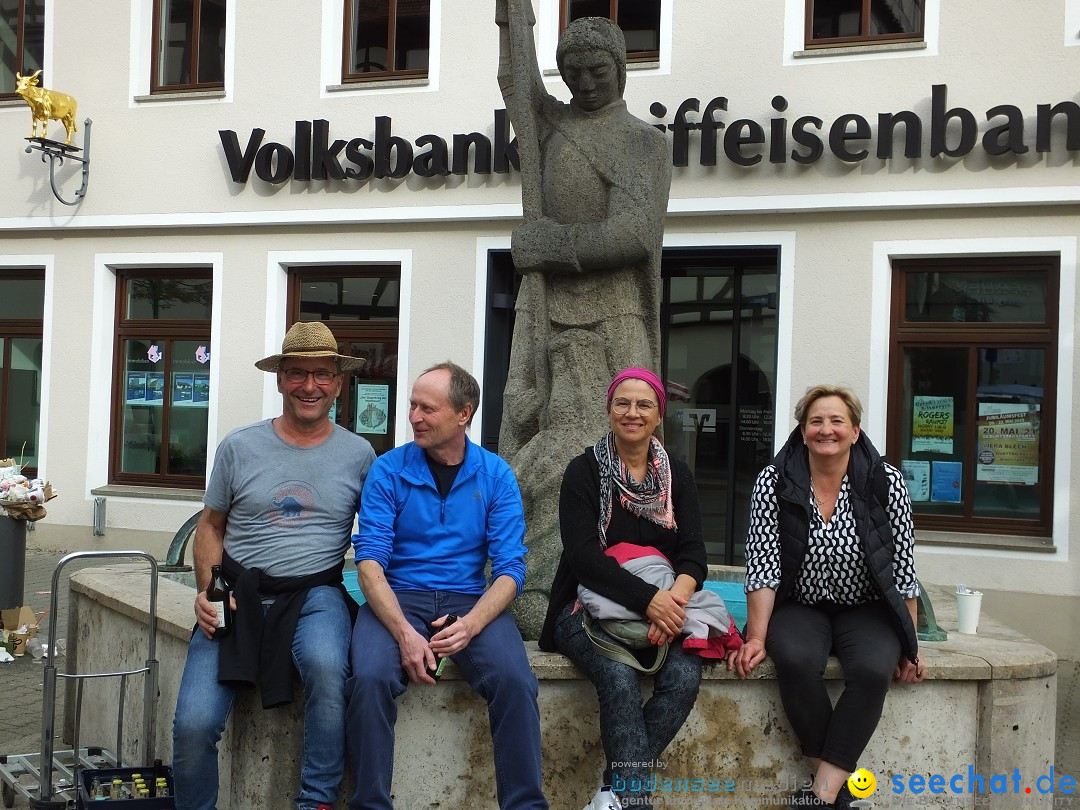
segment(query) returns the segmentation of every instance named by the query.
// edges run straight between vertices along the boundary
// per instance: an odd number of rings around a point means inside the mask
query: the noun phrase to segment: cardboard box
[[[39,620],[29,607],[24,606],[17,608],[8,609],[0,611],[0,617],[6,630],[10,632],[18,631],[23,625],[27,625],[27,632],[19,635],[25,635],[24,641],[37,636]]]

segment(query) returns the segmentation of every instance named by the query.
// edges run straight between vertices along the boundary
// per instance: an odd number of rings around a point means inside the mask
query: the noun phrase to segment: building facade
[[[175,529],[196,510],[217,443],[228,430],[280,410],[273,378],[253,369],[296,319],[326,319],[346,350],[369,361],[346,385],[334,417],[384,450],[408,440],[407,399],[410,382],[427,365],[450,357],[473,370],[485,389],[472,437],[496,448],[516,289],[508,245],[521,213],[517,152],[496,81],[498,38],[493,4],[448,0],[325,0],[307,5],[219,0],[136,0],[102,5],[13,0],[0,22],[0,258],[0,448],[52,482],[60,494],[35,532],[35,543],[69,549],[138,544],[162,553]],[[825,381],[852,386],[865,402],[865,433],[908,477],[917,516],[918,564],[926,581],[1079,596],[1080,509],[1070,499],[1074,460],[1077,231],[1080,224],[1080,0],[1068,0],[1023,13],[1004,0],[784,0],[774,3],[637,0],[535,0],[537,50],[550,92],[567,99],[553,56],[561,25],[582,14],[610,14],[628,32],[628,109],[666,132],[675,169],[663,243],[663,371],[673,403],[665,424],[666,444],[696,470],[712,562],[739,564],[753,478],[791,431],[793,405],[808,386]],[[14,82],[41,69],[37,84],[77,98],[75,147],[53,173],[41,152],[25,153],[32,115]],[[48,135],[63,142],[64,125],[53,120]]]

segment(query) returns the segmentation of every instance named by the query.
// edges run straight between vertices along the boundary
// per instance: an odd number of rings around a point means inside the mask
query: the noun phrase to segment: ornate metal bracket
[[[28,154],[35,150],[42,152],[41,159],[43,163],[48,159],[50,171],[50,184],[54,195],[58,201],[65,205],[72,206],[78,205],[84,198],[88,187],[90,164],[90,132],[92,125],[92,120],[88,118],[84,120],[83,144],[81,148],[43,137],[27,137],[28,144],[25,150]],[[69,202],[62,197],[55,183],[55,172],[58,162],[61,167],[66,159],[82,163],[82,185],[75,193],[75,201]]]

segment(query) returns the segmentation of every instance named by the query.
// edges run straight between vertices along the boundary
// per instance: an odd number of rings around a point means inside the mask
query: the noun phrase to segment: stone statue
[[[523,275],[518,298],[509,374],[505,392],[499,449],[517,473],[525,504],[529,552],[526,591],[515,603],[515,616],[526,638],[537,639],[561,549],[558,520],[559,487],[567,463],[609,430],[604,406],[607,386],[618,371],[631,365],[660,370],[659,304],[662,238],[671,176],[668,142],[657,129],[629,113],[622,98],[626,79],[625,44],[621,29],[603,17],[582,18],[571,23],[560,39],[556,55],[560,73],[573,97],[568,105],[547,93],[537,64],[532,35],[534,20],[529,0],[496,0],[496,21],[500,28],[499,84],[519,141],[524,221],[512,234],[512,255],[517,271]]]

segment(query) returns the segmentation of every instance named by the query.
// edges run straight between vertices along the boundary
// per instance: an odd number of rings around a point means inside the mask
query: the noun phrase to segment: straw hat
[[[282,359],[287,357],[308,358],[329,357],[338,361],[341,371],[351,371],[363,367],[366,362],[364,358],[352,357],[339,354],[337,350],[337,341],[325,323],[318,322],[297,322],[290,327],[283,340],[280,354],[271,355],[256,362],[255,366],[262,371],[273,372],[278,371]]]

